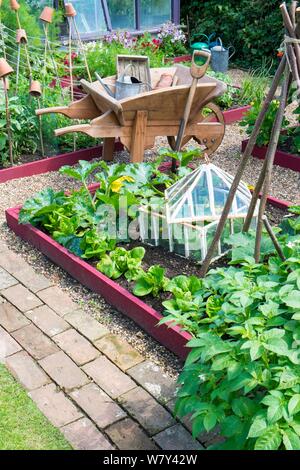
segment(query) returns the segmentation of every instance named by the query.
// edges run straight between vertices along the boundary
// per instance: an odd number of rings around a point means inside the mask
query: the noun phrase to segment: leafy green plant
[[[165,291],[168,283],[168,280],[165,275],[165,269],[158,265],[154,265],[149,268],[147,272],[144,272],[138,277],[135,285],[133,291],[134,294],[139,297],[143,297],[150,294],[156,298],[162,291]]]
[[[26,101],[21,97],[12,96],[9,100],[9,106],[11,117],[11,129],[13,136],[13,150],[15,162],[23,154],[34,154],[38,147],[38,143],[39,139],[38,135],[38,122],[34,112],[34,108],[33,103],[29,103],[28,98]],[[0,141],[1,161],[2,165],[6,165],[9,158],[9,152],[5,106],[4,95],[1,93],[0,102]]]
[[[278,237],[286,258],[285,263],[265,245],[265,262],[257,265],[244,249],[244,258],[240,250],[238,256],[240,265],[211,270],[202,281],[180,276],[168,282],[173,298],[163,303],[166,309],[164,322],[174,323],[193,334],[194,338],[189,343],[191,350],[179,379],[180,387],[175,412],[181,417],[188,415],[192,418],[194,436],[219,426],[225,441],[213,447],[220,449],[254,449],[259,450],[300,449],[300,382],[299,378],[300,358],[299,340],[300,276],[300,227],[291,234],[283,228]],[[250,243],[250,238],[245,239],[240,237],[230,241],[236,243],[233,252]],[[300,214],[299,205],[291,209],[292,213]]]
[[[123,275],[125,275],[126,279],[130,281],[137,279],[141,272],[141,264],[145,254],[145,249],[142,247],[136,247],[131,250],[127,250],[122,247],[118,247],[113,251],[106,255],[102,257],[101,261],[97,265],[97,269],[108,277],[112,279],[117,279]]]
[[[279,100],[273,100],[266,115],[264,120],[259,134],[257,140],[257,145],[260,146],[268,145],[269,143],[272,130],[274,122],[279,105]],[[245,127],[245,130],[248,135],[251,135],[255,125],[258,116],[261,109],[261,102],[257,100],[258,101],[253,102],[252,106],[246,114],[244,118],[240,123],[240,126]],[[289,121],[285,118],[284,118],[282,130],[286,129],[289,123]],[[281,136],[279,141],[284,142],[284,136]]]

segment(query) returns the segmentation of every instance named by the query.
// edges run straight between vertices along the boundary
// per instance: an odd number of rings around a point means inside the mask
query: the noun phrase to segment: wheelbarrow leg
[[[111,161],[113,160],[113,156],[115,145],[115,137],[111,137],[113,138],[104,138],[103,145],[103,154],[102,156],[103,160],[107,161]]]
[[[146,134],[148,116],[148,112],[139,110],[136,114],[135,120],[132,133],[131,150],[131,161],[134,163],[138,163],[143,161],[145,148]]]

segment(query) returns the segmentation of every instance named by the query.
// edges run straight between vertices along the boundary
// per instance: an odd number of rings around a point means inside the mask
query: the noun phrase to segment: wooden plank
[[[142,162],[144,157],[145,143],[148,114],[147,111],[137,111],[136,115],[136,119],[134,125],[132,134],[131,151],[131,159],[134,163],[138,162]]]
[[[72,119],[93,119],[99,115],[99,110],[96,106],[94,101],[92,97],[88,95],[80,100],[74,102],[67,106],[53,107],[41,109],[36,110],[36,115],[40,116],[45,114],[54,113],[62,114]]]
[[[123,111],[122,106],[119,101],[110,96],[105,92],[104,93],[103,88],[98,81],[96,82],[90,83],[85,80],[81,80],[81,83],[85,91],[90,94],[100,112],[103,113],[113,110],[120,124],[123,124]]]
[[[103,147],[103,160],[108,161],[112,161],[115,147],[115,137],[111,137],[113,138],[104,138]]]
[[[185,106],[189,92],[189,86],[178,86],[164,89],[160,89],[154,90],[149,93],[144,93],[137,96],[120,100],[123,110],[125,122],[134,120],[136,111],[148,110],[148,121],[163,121],[168,122],[170,118],[174,119],[175,115],[179,120],[183,115]],[[213,91],[216,87],[216,83],[210,83],[208,84],[199,84],[197,87],[192,107],[192,115],[208,102]]]

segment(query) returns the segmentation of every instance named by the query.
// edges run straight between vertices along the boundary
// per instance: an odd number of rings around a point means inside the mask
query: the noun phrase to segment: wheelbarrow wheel
[[[206,123],[215,122],[222,125],[218,127],[218,133],[213,138],[194,135],[190,135],[184,136],[181,148],[183,148],[189,141],[193,139],[202,147],[204,152],[209,155],[216,151],[221,144],[225,133],[225,123],[223,114],[220,109],[215,103],[209,103],[198,112],[193,120],[194,123]],[[172,136],[168,136],[168,142],[173,151],[176,149],[176,137]]]

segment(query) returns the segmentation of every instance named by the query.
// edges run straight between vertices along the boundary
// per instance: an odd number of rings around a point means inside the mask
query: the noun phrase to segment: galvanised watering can
[[[209,36],[206,35],[202,33],[203,34],[199,34],[192,36],[192,40],[197,39],[203,38],[207,41],[198,41],[194,43],[190,44],[192,45],[190,46],[193,51],[198,50],[208,50],[215,45],[219,44],[218,43],[217,41],[213,41],[213,40],[216,35],[216,33],[213,33]]]

